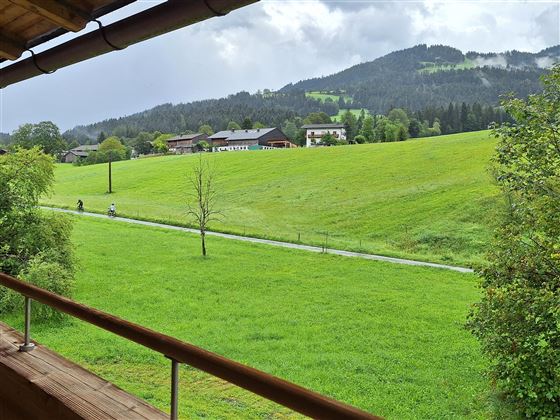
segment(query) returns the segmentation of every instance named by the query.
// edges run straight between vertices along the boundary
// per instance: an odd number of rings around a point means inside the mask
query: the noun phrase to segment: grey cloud
[[[560,3],[556,3],[545,10],[535,19],[535,33],[542,38],[545,43],[552,45],[560,43]]]
[[[475,65],[483,67],[483,66],[494,67],[499,67],[503,68],[507,67],[508,62],[506,57],[501,54],[500,54],[493,57],[477,57],[474,59]]]
[[[535,61],[538,67],[542,68],[547,69],[551,68],[554,64],[560,61],[560,57],[555,57],[548,56],[544,57],[541,57],[536,59]]]

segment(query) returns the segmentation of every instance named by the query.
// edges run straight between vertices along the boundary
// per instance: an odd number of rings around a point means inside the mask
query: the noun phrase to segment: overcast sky
[[[10,86],[1,91],[0,132],[11,132],[23,123],[53,120],[62,130],[108,118],[127,115],[166,102],[178,103],[201,99],[222,97],[243,90],[254,92],[259,89],[278,89],[290,82],[333,73],[358,63],[371,60],[395,50],[407,48],[421,43],[450,45],[463,51],[498,52],[515,49],[532,52],[560,43],[560,1],[408,1],[264,0],[259,3],[234,12],[225,17],[213,19],[58,71]],[[160,1],[140,1],[102,19],[106,23],[153,6]],[[49,44],[56,44],[73,36],[67,36]],[[96,30],[95,23],[87,27]]]

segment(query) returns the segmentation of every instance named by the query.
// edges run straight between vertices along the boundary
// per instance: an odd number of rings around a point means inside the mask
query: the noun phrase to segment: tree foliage
[[[403,109],[399,108],[395,108],[391,110],[390,110],[387,116],[393,123],[400,124],[407,130],[408,130],[409,126],[409,118],[407,114]]]
[[[157,136],[153,142],[153,148],[156,152],[157,153],[167,153],[169,149],[167,142],[167,140],[173,137],[173,135],[171,134],[159,134],[161,135]]]
[[[108,156],[114,161],[124,159],[126,155],[126,148],[116,136],[111,136],[102,142],[99,147],[99,152]]]
[[[364,118],[360,134],[364,137],[365,142],[373,142],[374,140],[374,122],[373,117],[369,116]],[[355,139],[358,143],[360,142],[359,141]]]
[[[493,130],[499,141],[495,163],[495,176],[507,199],[508,207],[502,225],[496,232],[494,243],[489,258],[489,266],[482,270],[483,297],[471,313],[468,325],[482,343],[484,353],[490,358],[493,376],[499,386],[516,403],[528,418],[560,418],[560,66],[544,79],[544,94],[532,95],[526,100],[510,98],[504,102],[505,109],[515,118],[515,124],[505,124]]]
[[[253,127],[253,123],[250,117],[245,117],[242,122],[241,127],[243,129],[252,129]]]
[[[236,130],[241,130],[241,126],[236,122],[234,121],[230,121],[227,126],[227,130],[231,131]]]
[[[62,137],[58,127],[53,123],[49,121],[44,121],[37,124],[25,124],[21,126],[12,134],[11,139],[14,145],[27,149],[38,147],[45,153],[56,156],[61,154],[68,146]]]
[[[206,134],[206,135],[210,136],[214,134],[214,131],[212,127],[208,124],[202,124],[204,125],[199,126],[198,131],[200,133]]]
[[[44,213],[37,208],[40,197],[50,191],[54,178],[54,165],[52,157],[41,152],[39,147],[28,149],[17,149],[12,153],[0,157],[0,271],[38,284],[37,271],[47,263],[50,273],[49,284],[43,283],[39,284],[55,292],[69,293],[74,272],[74,263],[72,246],[70,240],[72,225],[66,216]],[[21,298],[4,288],[0,288],[0,312],[8,312],[16,308]],[[45,310],[44,314],[50,316],[55,312]]]
[[[138,155],[145,155],[150,153],[152,149],[152,145],[151,143],[154,139],[154,134],[143,131],[138,134],[138,136],[133,139],[130,144]]]

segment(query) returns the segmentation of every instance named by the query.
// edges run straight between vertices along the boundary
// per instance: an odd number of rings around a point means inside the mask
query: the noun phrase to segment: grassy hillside
[[[486,393],[487,384],[481,373],[484,366],[476,341],[463,327],[469,305],[477,299],[476,279],[473,275],[454,273],[443,270],[403,266],[243,243],[209,237],[209,259],[199,258],[199,242],[196,236],[179,232],[129,225],[114,221],[77,218],[73,237],[79,262],[75,299],[79,301],[203,347],[381,415],[396,419],[439,418],[505,418]],[[33,338],[163,409],[168,411],[169,385],[169,361],[160,355],[78,321],[62,323],[33,323]],[[180,409],[182,418],[278,418],[290,415],[286,410],[191,368],[182,367]],[[7,322],[21,329],[22,319],[11,317]]]
[[[348,109],[341,109],[337,115],[330,118],[336,122],[340,122],[342,118],[346,113]],[[353,109],[349,109],[351,113],[357,118],[359,118],[361,113],[362,109],[358,109],[357,108]],[[370,114],[368,110],[364,110],[366,116]]]
[[[315,99],[322,101],[324,101],[328,98],[338,103],[339,99],[341,95],[337,94],[322,92],[306,92],[306,96]],[[352,97],[348,95],[342,95],[344,99],[347,103],[352,101]]]
[[[226,217],[212,228],[231,232],[294,241],[321,245],[328,234],[328,246],[449,263],[466,264],[481,260],[489,234],[490,217],[497,201],[497,190],[491,183],[487,168],[495,144],[485,131],[401,142],[312,149],[300,149],[210,154],[203,156],[215,166],[218,178],[219,205]],[[52,197],[43,201],[47,204],[74,208],[78,197],[84,201],[86,210],[105,212],[111,201],[115,201],[120,215],[187,224],[184,202],[187,186],[186,175],[199,156],[185,155],[120,162],[113,165],[114,194],[107,196],[107,165],[76,167],[65,163],[57,166],[55,191]]]
[[[465,56],[464,62],[457,64],[440,64],[432,62],[420,62],[424,67],[417,72],[424,73],[429,73],[429,74],[441,71],[461,70],[472,69],[476,67],[476,65],[474,61],[466,57]]]

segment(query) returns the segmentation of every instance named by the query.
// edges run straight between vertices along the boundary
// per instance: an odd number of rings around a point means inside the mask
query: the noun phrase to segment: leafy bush
[[[362,135],[358,135],[354,138],[354,142],[358,144],[362,144],[366,143],[366,137]]]
[[[50,262],[48,258],[43,255],[37,255],[30,260],[25,268],[18,277],[23,280],[37,286],[57,294],[70,297],[74,285],[73,274],[67,269],[57,262]],[[10,312],[22,310],[24,300],[23,296],[9,289],[4,289],[4,293],[0,292],[0,307],[3,312]],[[56,310],[48,306],[33,301],[32,315],[34,319],[55,319],[62,318],[63,314]]]
[[[505,109],[515,118],[515,125],[503,125],[493,131],[500,141],[495,159],[495,176],[507,199],[508,207],[502,226],[496,232],[493,249],[489,256],[489,266],[481,270],[483,294],[482,301],[474,306],[467,325],[481,342],[484,353],[490,358],[492,375],[496,383],[528,418],[560,418],[560,111],[560,65],[543,80],[545,88],[543,94],[530,96],[527,101],[511,98],[504,102]]]
[[[0,157],[0,271],[15,276],[20,276],[40,286],[45,286],[56,293],[69,294],[71,280],[74,273],[74,263],[73,250],[70,238],[72,224],[67,216],[50,214],[37,209],[39,197],[48,192],[52,185],[54,174],[53,160],[35,148],[30,150],[17,150],[13,153]],[[0,288],[0,312],[8,312],[17,308],[22,298],[5,288]],[[42,310],[46,317],[48,311]]]
[[[211,146],[210,145],[207,141],[203,140],[202,140],[198,142],[195,147],[197,151],[207,151],[211,150]]]

